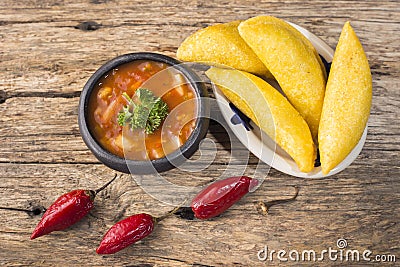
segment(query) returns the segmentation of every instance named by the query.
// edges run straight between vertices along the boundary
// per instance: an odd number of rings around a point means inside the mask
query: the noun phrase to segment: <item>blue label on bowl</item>
[[[332,64],[331,62],[327,62],[325,58],[323,56],[319,55],[325,67],[327,74],[331,73],[330,72],[331,64]]]
[[[251,119],[249,118],[237,108],[234,104],[230,103],[229,104],[229,105],[231,109],[235,114],[236,115],[232,116],[230,120],[233,125],[235,125],[242,124],[248,132],[249,131],[253,129],[253,128],[250,124]]]

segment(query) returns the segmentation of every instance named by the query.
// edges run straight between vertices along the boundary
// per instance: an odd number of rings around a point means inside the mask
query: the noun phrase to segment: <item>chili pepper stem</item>
[[[101,187],[95,190],[85,190],[86,194],[89,195],[90,198],[93,202],[97,194],[103,190],[109,185],[117,178],[117,174],[115,174],[115,176],[109,181]],[[121,174],[120,177],[122,176]]]
[[[41,214],[41,213],[46,211],[46,210],[43,206],[39,206],[31,209],[25,209],[9,207],[0,207],[0,209],[14,211],[18,211],[25,212],[29,214],[37,215]]]
[[[117,174],[115,174],[115,176],[109,181],[101,187],[95,190],[94,191],[95,195],[96,195],[103,190],[117,178]],[[121,174],[120,177],[122,176]]]
[[[186,198],[182,203],[171,210],[165,214],[159,217],[156,217],[152,216],[154,224],[156,224],[168,217],[175,214],[181,209],[182,209],[184,205],[187,201],[188,199]]]
[[[299,192],[299,188],[298,186],[294,186],[295,190],[295,193],[293,197],[286,199],[273,200],[271,201],[266,202],[260,201],[257,203],[259,210],[260,213],[264,215],[267,215],[269,210],[272,206],[289,202],[294,201],[297,197]]]
[[[180,205],[171,210],[167,213],[159,217],[155,217],[154,219],[155,223],[158,223],[168,217],[175,214],[180,208],[181,210],[181,208],[183,204],[181,205]],[[186,203],[186,200],[185,201]]]

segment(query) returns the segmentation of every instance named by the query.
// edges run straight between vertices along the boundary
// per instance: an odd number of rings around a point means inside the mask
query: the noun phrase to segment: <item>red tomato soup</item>
[[[152,160],[161,158],[176,150],[185,143],[195,128],[195,118],[197,111],[197,107],[194,90],[179,71],[169,65],[155,61],[143,60],[139,60],[121,65],[111,71],[99,80],[90,97],[88,109],[89,113],[88,120],[89,129],[101,146],[110,152],[120,157],[135,160]],[[142,129],[133,130],[128,126],[119,126],[118,121],[118,113],[129,103],[123,95],[125,93],[132,98],[138,88],[145,88],[151,90],[156,97],[160,97],[167,104],[169,113],[159,128],[149,135]]]

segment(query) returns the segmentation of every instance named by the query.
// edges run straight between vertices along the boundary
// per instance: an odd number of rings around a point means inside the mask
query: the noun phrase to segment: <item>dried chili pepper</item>
[[[192,207],[182,207],[177,210],[174,214],[184,219],[189,220],[193,220],[194,218],[203,219],[203,218],[208,219],[217,216],[223,212],[229,207],[227,202],[223,202],[219,203],[218,200],[214,201],[212,199],[208,199],[208,195],[216,195],[213,193],[216,189],[222,196],[224,194],[220,192],[228,191],[228,194],[236,195],[229,191],[229,187],[225,188],[220,191],[217,189],[222,188],[226,185],[229,185],[229,181],[233,178],[229,178],[212,184],[197,195],[196,197],[192,202]],[[275,205],[284,204],[295,200],[299,193],[299,186],[294,186],[295,191],[294,196],[289,198],[272,200],[266,202],[262,201],[258,201],[256,204],[257,211],[263,215],[267,215],[270,208]],[[249,190],[253,188],[257,185],[256,180],[250,181]],[[224,206],[224,209],[217,211],[220,205]],[[228,203],[234,203],[239,200],[232,200]],[[194,201],[197,206],[193,205]],[[237,179],[239,177],[232,177]],[[246,191],[243,192],[246,194]],[[201,205],[200,202],[200,198],[201,200]],[[251,183],[255,183],[254,185]]]
[[[174,214],[179,207],[178,207],[164,215],[160,217],[154,217],[151,215],[144,213],[136,214],[129,217],[120,221],[111,227],[104,236],[99,246],[96,251],[99,254],[112,254],[117,252],[146,237],[153,232],[155,225],[162,220],[171,215]]]
[[[113,254],[142,239],[149,235],[154,230],[155,221],[154,217],[150,215],[145,213],[141,213],[129,217],[117,223],[110,228],[105,235],[96,251],[99,254]]]
[[[94,199],[97,194],[108,186],[112,182],[116,179],[117,175],[115,175],[113,179],[108,182],[100,188],[96,190],[74,190],[61,196],[47,209],[42,218],[34,230],[30,238],[34,239],[50,233],[54,231],[61,231],[73,225],[87,215],[94,206]]]
[[[250,178],[246,176],[241,176],[237,177],[232,177],[215,182],[210,185],[204,189],[192,200],[191,207],[193,211],[196,218],[201,219],[207,219],[212,218],[219,215],[229,208],[238,201],[252,189],[258,185],[258,180]]]

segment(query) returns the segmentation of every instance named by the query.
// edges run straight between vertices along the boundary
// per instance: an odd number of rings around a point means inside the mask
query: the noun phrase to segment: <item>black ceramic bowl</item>
[[[102,66],[91,76],[85,85],[81,94],[79,103],[78,118],[80,132],[85,143],[99,161],[112,169],[126,173],[145,174],[167,171],[179,165],[192,156],[199,146],[200,141],[203,139],[208,129],[209,120],[208,118],[209,106],[206,101],[207,97],[207,91],[204,84],[196,74],[185,65],[180,64],[180,62],[170,57],[159,54],[142,52],[144,53],[133,53],[120,56],[113,59]],[[197,116],[194,130],[186,142],[177,150],[160,159],[144,161],[134,160],[128,160],[115,155],[103,148],[95,138],[88,126],[88,108],[89,100],[92,96],[92,92],[102,77],[111,70],[123,64],[137,60],[149,60],[164,63],[174,67],[183,74],[195,92],[197,105]]]

